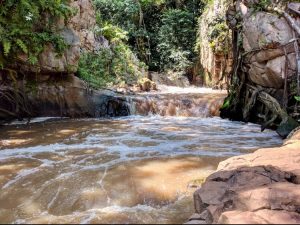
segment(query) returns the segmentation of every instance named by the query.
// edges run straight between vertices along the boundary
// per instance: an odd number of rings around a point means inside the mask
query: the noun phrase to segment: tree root
[[[263,130],[268,126],[272,124],[278,117],[280,118],[281,122],[277,130],[277,133],[284,138],[287,137],[290,132],[294,129],[300,125],[294,120],[294,119],[289,116],[286,110],[284,110],[276,99],[266,92],[252,85],[247,84],[247,86],[252,93],[253,91],[253,96],[256,92],[257,94],[257,100],[258,100],[263,104],[270,110],[272,114],[272,118],[268,121],[262,125],[262,130]]]
[[[0,119],[12,118],[16,118],[20,119],[24,117],[30,117],[32,116],[32,112],[30,104],[27,97],[26,96],[19,88],[5,86],[0,88],[0,102],[1,106],[0,111]]]

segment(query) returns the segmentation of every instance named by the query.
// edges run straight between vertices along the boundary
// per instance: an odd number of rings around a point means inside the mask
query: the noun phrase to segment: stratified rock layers
[[[300,224],[300,131],[297,131],[291,138],[286,141],[282,147],[261,149],[251,154],[234,157],[220,163],[217,172],[208,177],[203,185],[194,195],[196,213],[190,221],[201,223],[240,224],[270,224],[274,223],[281,224]]]

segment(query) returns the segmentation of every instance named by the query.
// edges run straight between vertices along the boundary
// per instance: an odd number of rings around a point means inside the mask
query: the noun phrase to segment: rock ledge
[[[187,224],[209,224],[213,223],[228,224],[300,224],[300,132],[298,129],[281,147],[261,149],[251,154],[234,157],[220,163],[217,172],[208,177],[202,187],[194,193],[194,198],[196,214],[192,216]]]

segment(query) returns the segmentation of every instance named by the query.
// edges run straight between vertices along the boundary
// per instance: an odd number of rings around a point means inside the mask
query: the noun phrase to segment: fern
[[[32,55],[31,54],[28,58],[28,62],[32,65],[34,65],[38,62],[38,58],[36,56]]]
[[[27,47],[22,40],[18,39],[17,38],[16,44],[21,48],[24,53],[28,53],[28,48]]]
[[[38,56],[43,50],[45,45],[51,42],[59,53],[63,51],[67,46],[64,42],[62,37],[57,35],[56,24],[55,24],[58,18],[68,19],[72,15],[73,11],[71,7],[68,6],[70,0],[8,0],[2,1],[0,0],[1,4],[0,11],[0,48],[3,52],[2,54],[6,62],[11,62],[21,51],[29,56],[29,62],[33,64],[37,63]]]
[[[3,44],[4,55],[7,56],[8,56],[8,55],[10,52],[11,46],[11,42],[10,42],[6,40],[4,40],[2,44]]]

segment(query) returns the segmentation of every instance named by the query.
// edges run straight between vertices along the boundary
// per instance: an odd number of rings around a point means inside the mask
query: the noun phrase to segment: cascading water
[[[268,130],[262,133],[257,125],[225,120],[212,116],[217,115],[217,110],[213,109],[221,104],[225,95],[205,89],[183,89],[173,88],[157,94],[142,94],[128,97],[133,116],[112,119],[50,120],[45,122],[31,123],[29,126],[18,124],[1,127],[0,148],[0,223],[183,223],[193,212],[192,193],[200,182],[216,169],[218,162],[230,156],[251,152],[260,147],[268,147],[280,145],[281,141],[273,131]]]
[[[146,116],[153,115],[168,116],[191,117],[202,117],[219,116],[219,109],[222,105],[225,97],[226,97],[226,92],[216,91],[206,88],[183,88],[164,86],[160,86],[159,89],[162,90],[158,93],[145,93],[133,96],[127,97],[128,101],[131,115],[141,115]]]

